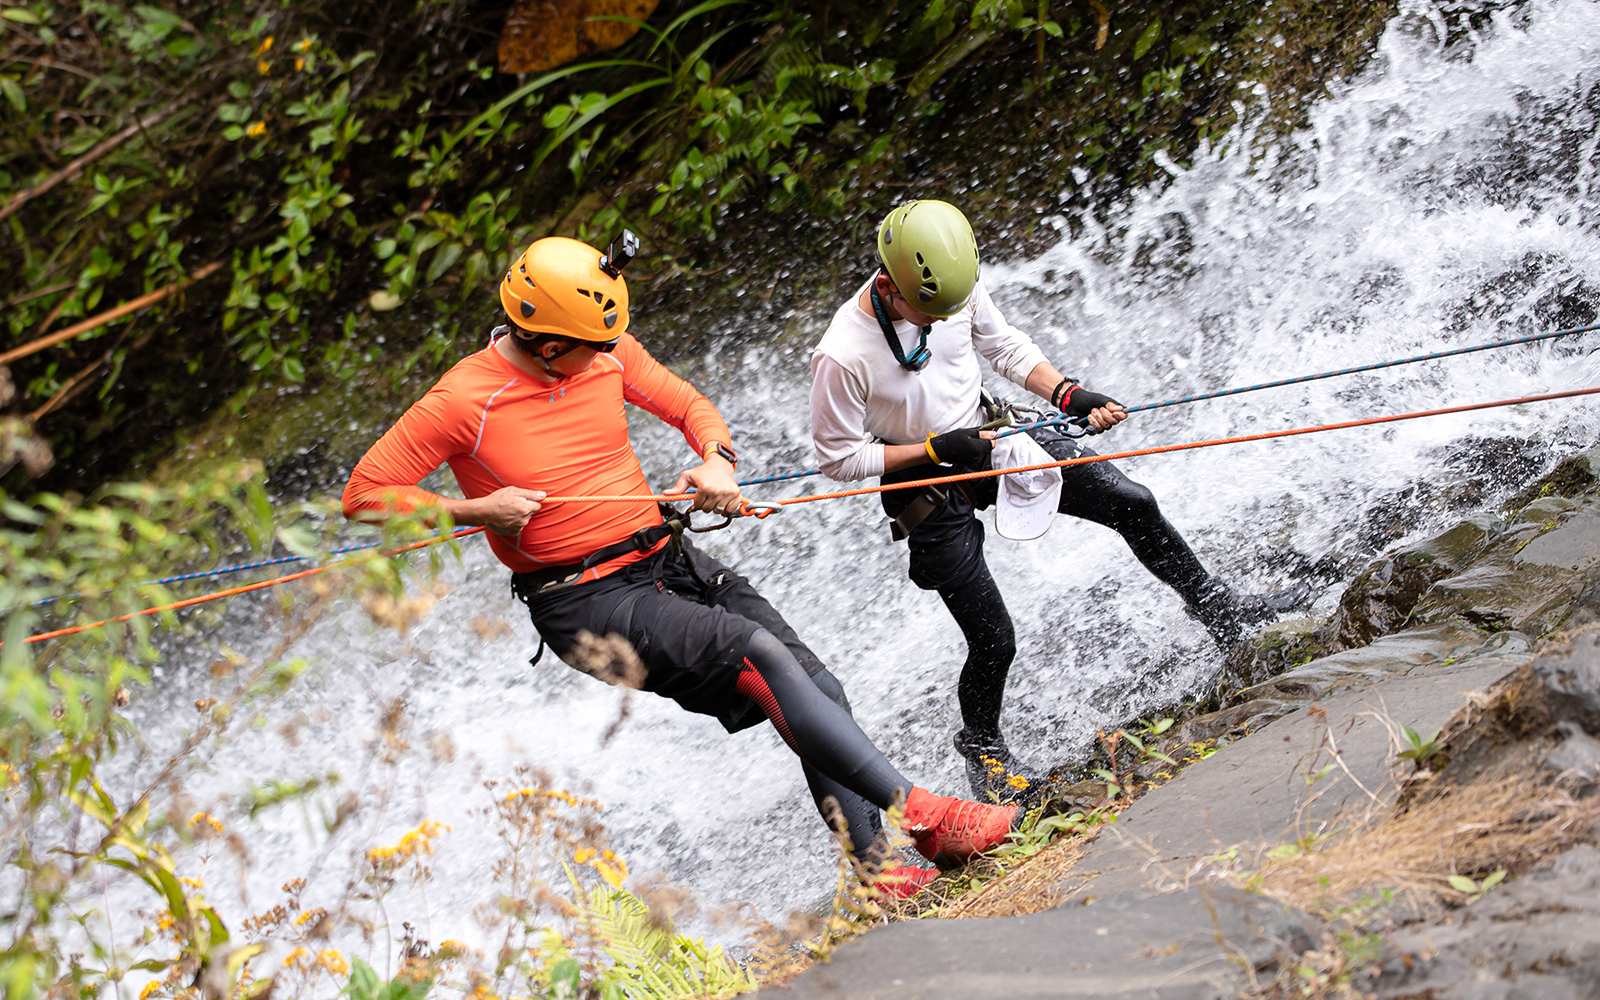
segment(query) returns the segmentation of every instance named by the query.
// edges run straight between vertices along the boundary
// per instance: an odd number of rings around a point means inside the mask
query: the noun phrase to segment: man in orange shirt
[[[663,367],[628,332],[628,293],[619,271],[633,256],[637,241],[624,232],[623,252],[604,255],[579,241],[551,237],[532,243],[499,284],[509,323],[496,329],[489,346],[458,363],[392,426],[355,467],[342,499],[346,516],[367,521],[432,505],[445,509],[457,525],[484,525],[494,553],[513,571],[512,590],[526,603],[542,640],[564,658],[575,648],[579,632],[626,637],[647,670],[641,686],[738,731],[768,719],[799,757],[817,806],[834,797],[857,843],[865,846],[881,832],[880,811],[905,794],[905,828],[922,854],[940,864],[959,864],[1003,842],[1019,809],[933,795],[904,778],[872,744],[852,718],[841,685],[746,579],[674,535],[654,501],[546,504],[547,496],[647,495],[651,492],[628,437],[624,403],[633,403],[679,429],[703,463],[681,474],[669,493],[695,490],[694,508],[728,515],[743,509],[728,428],[709,400]],[[417,482],[447,462],[466,497],[444,497],[419,488]],[[931,870],[904,868],[890,890],[908,893],[933,878]]]

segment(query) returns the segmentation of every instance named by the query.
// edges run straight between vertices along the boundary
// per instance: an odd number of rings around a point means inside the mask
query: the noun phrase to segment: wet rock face
[[[1404,626],[1421,597],[1436,583],[1470,567],[1505,530],[1501,520],[1485,513],[1468,519],[1443,534],[1374,562],[1350,584],[1326,630],[1329,653],[1363,646]]]

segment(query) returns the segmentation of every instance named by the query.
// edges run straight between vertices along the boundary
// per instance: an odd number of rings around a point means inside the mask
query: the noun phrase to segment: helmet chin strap
[[[568,374],[557,372],[552,367],[550,363],[583,346],[583,342],[573,338],[571,343],[548,357],[535,350],[526,351],[544,368],[546,373],[558,381],[568,378]],[[525,331],[517,329],[512,332],[521,342],[520,346],[527,345],[532,339],[532,335],[525,335]]]

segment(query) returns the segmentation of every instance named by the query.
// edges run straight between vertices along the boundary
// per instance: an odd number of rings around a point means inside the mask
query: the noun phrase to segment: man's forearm
[[[1051,401],[1051,394],[1061,382],[1064,376],[1052,365],[1046,361],[1036,365],[1030,373],[1026,381],[1026,389],[1047,401]]]
[[[885,472],[897,471],[919,465],[928,465],[932,464],[925,445],[921,444],[911,445],[884,445],[884,466]]]

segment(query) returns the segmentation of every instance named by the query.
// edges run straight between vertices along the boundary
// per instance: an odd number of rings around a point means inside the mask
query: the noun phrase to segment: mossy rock
[[[1600,444],[1561,461],[1549,472],[1506,501],[1503,508],[1509,512],[1522,510],[1540,499],[1553,496],[1568,498],[1580,497],[1593,492],[1600,483]]]
[[[1303,618],[1277,622],[1268,626],[1255,635],[1235,644],[1226,654],[1224,664],[1215,681],[1214,691],[1217,702],[1226,704],[1241,690],[1264,681],[1317,658],[1327,651],[1318,635],[1318,623],[1315,619]]]
[[[1403,628],[1423,594],[1438,581],[1453,576],[1469,568],[1504,531],[1502,521],[1486,513],[1470,517],[1442,534],[1375,561],[1353,581],[1342,596],[1339,606],[1326,628],[1326,650],[1334,652],[1360,647]]]

